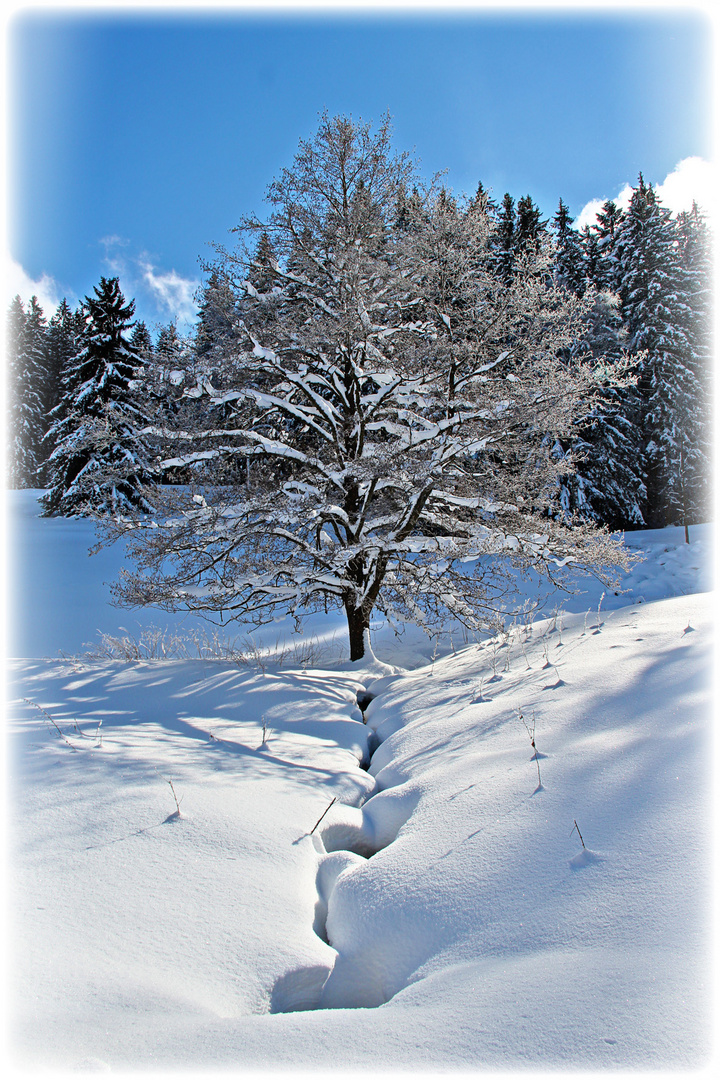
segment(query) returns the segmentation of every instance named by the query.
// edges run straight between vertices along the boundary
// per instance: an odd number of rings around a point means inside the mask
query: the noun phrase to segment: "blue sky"
[[[263,194],[274,175],[292,160],[299,139],[312,135],[322,109],[374,121],[391,112],[397,149],[415,150],[424,176],[447,169],[447,183],[457,191],[474,191],[479,179],[498,196],[531,194],[550,217],[561,195],[576,217],[592,199],[614,197],[641,172],[658,185],[686,158],[711,159],[711,25],[701,9],[679,8],[629,12],[470,12],[450,16],[407,9],[395,15],[217,13],[211,17],[172,11],[161,14],[21,10],[6,27],[9,55],[9,254],[25,286],[45,298],[81,299],[103,274],[118,273],[126,295],[136,296],[138,314],[151,326],[192,311],[192,294],[214,241],[224,243],[241,214],[263,211]]]

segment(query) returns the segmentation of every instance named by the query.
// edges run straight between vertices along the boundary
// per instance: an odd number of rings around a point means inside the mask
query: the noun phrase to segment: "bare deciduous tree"
[[[270,218],[241,222],[239,248],[219,253],[224,279],[236,296],[234,345],[228,356],[224,389],[201,383],[208,414],[233,421],[162,433],[183,448],[174,461],[217,455],[242,459],[241,481],[166,494],[166,506],[150,520],[117,520],[116,530],[130,532],[139,570],[126,573],[115,591],[119,600],[264,621],[281,609],[298,617],[329,604],[345,608],[352,660],[363,657],[372,610],[431,628],[449,616],[474,629],[496,620],[511,586],[510,568],[532,569],[559,582],[571,568],[607,573],[627,559],[620,541],[580,523],[568,527],[545,516],[557,469],[550,448],[597,391],[591,367],[568,358],[593,299],[572,297],[554,285],[549,252],[541,246],[523,255],[509,284],[493,272],[493,221],[482,198],[458,203],[435,183],[425,188],[414,175],[408,157],[392,153],[388,120],[376,130],[346,118],[323,116],[318,132],[269,188]]]

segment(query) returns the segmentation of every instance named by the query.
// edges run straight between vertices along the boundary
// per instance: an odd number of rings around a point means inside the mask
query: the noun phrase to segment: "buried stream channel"
[[[333,907],[333,897],[338,880],[344,872],[364,865],[378,852],[393,842],[402,826],[409,819],[418,798],[381,798],[384,792],[403,783],[398,777],[388,776],[386,783],[377,777],[374,786],[363,798],[359,807],[333,801],[309,835],[319,859],[315,882],[317,893],[312,929],[322,941],[335,949],[328,923]],[[270,996],[270,1013],[284,1013],[334,1008],[377,1007],[389,999],[382,986],[378,972],[369,970],[361,955],[346,956],[338,949],[334,965],[316,965],[287,972],[275,981]],[[375,731],[368,727],[367,756],[357,764],[367,772],[372,764],[372,758],[382,742]],[[367,724],[366,711],[375,695],[365,690],[357,692],[357,704],[362,714],[363,723]]]

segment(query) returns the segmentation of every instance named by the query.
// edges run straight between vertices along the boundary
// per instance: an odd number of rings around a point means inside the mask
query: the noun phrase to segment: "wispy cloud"
[[[130,249],[130,242],[120,235],[109,235],[101,239],[100,243],[104,249],[103,262],[111,274],[119,277],[125,295],[136,299],[138,308],[149,323],[155,322],[176,321],[181,332],[188,330],[196,315],[194,296],[200,284],[199,279],[185,278],[174,269],[164,270],[156,265],[147,252],[134,253]]]
[[[54,278],[46,273],[42,274],[39,279],[33,279],[18,262],[8,257],[5,262],[4,276],[5,309],[15,296],[19,295],[24,302],[28,302],[32,296],[36,297],[46,316],[51,316],[56,309],[64,293]],[[65,293],[70,301],[70,294]]]
[[[103,261],[110,274],[125,279],[129,276],[127,260],[122,249],[129,247],[129,240],[118,235],[114,234],[101,238],[99,242],[104,249]]]
[[[659,202],[676,214],[684,210],[690,210],[694,200],[709,219],[714,219],[717,212],[717,203],[715,170],[712,164],[699,157],[692,157],[681,160],[662,183],[655,185]],[[592,225],[607,198],[612,198],[622,209],[628,206],[633,190],[631,184],[626,183],[617,195],[593,199],[585,205],[574,223],[579,230],[586,225]]]
[[[200,283],[197,279],[184,278],[173,269],[166,272],[159,272],[155,266],[147,261],[141,264],[143,271],[143,279],[157,300],[160,307],[181,323],[190,323],[195,315],[196,309],[194,297]]]

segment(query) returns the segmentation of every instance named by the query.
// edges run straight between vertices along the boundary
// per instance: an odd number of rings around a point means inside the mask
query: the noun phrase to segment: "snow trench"
[[[314,912],[313,929],[317,936],[337,952],[333,967],[318,965],[287,972],[276,980],[270,995],[270,1013],[284,1013],[320,1009],[377,1007],[390,999],[383,986],[383,970],[377,961],[352,948],[354,918],[363,918],[363,913],[350,910],[339,895],[337,887],[342,878],[367,865],[377,853],[392,844],[417,805],[419,796],[386,759],[373,761],[383,740],[368,727],[368,757],[357,765],[366,771],[378,765],[373,787],[357,806],[334,801],[310,838],[319,859],[315,883],[317,894]],[[366,710],[376,695],[362,689],[356,697],[365,724]]]

